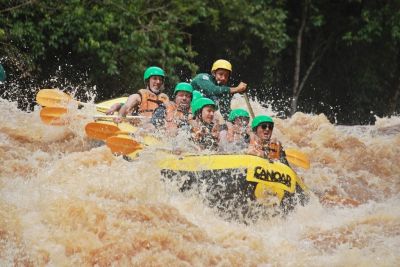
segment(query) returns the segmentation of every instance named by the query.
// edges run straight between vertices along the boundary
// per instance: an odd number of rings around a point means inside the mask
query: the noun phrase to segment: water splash
[[[68,266],[150,265],[215,266],[396,266],[400,258],[400,181],[399,176],[400,136],[396,130],[400,117],[378,118],[376,125],[343,127],[331,124],[325,116],[297,113],[290,119],[276,119],[274,134],[285,146],[299,149],[310,156],[313,165],[310,170],[297,170],[312,192],[311,202],[284,218],[280,217],[266,218],[249,225],[225,221],[195,195],[179,193],[175,185],[161,182],[159,171],[150,164],[156,159],[154,151],[145,152],[131,163],[113,156],[107,148],[87,139],[83,133],[83,127],[91,118],[73,119],[68,126],[54,127],[41,124],[38,109],[28,113],[18,110],[15,103],[0,100],[3,115],[0,119],[0,158],[2,162],[0,170],[0,265]],[[69,116],[93,114],[94,106],[70,112]],[[256,102],[252,102],[256,114],[276,115],[270,110],[266,110]]]

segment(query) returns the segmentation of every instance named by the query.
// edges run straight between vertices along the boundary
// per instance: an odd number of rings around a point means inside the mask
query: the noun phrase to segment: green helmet
[[[250,118],[249,114],[246,110],[242,109],[235,109],[231,111],[228,118],[228,121],[232,122],[238,117],[245,117]]]
[[[164,70],[159,67],[155,66],[150,66],[152,67],[147,68],[144,73],[144,82],[152,76],[160,76],[164,78],[165,77],[165,73]]]
[[[1,82],[5,81],[6,77],[6,74],[4,69],[2,65],[0,63],[0,82]]]
[[[258,115],[260,116],[256,116],[253,120],[251,124],[251,127],[253,131],[257,128],[258,124],[259,126],[260,124],[265,122],[274,124],[273,119],[271,117],[264,115]]]
[[[178,91],[183,91],[188,92],[192,94],[193,92],[193,88],[191,84],[184,82],[180,82],[182,83],[178,83],[175,87],[174,94],[175,96]]]
[[[197,90],[193,90],[192,97],[192,102],[198,99],[203,97],[202,93],[201,92]]]
[[[216,111],[217,109],[217,107],[214,101],[208,98],[201,97],[203,98],[199,98],[194,101],[191,102],[191,107],[193,115],[196,116],[196,114],[200,111],[201,111],[204,106],[211,105],[213,106]]]

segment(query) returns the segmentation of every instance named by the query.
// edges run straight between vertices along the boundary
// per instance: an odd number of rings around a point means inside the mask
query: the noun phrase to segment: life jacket
[[[249,149],[249,153],[255,155],[272,160],[281,160],[284,156],[281,144],[280,142],[274,141],[263,142],[261,139],[256,136],[253,136],[250,140]]]
[[[188,109],[188,112],[183,112],[182,110],[178,109],[178,105],[174,102],[169,101],[171,102],[169,102],[165,104],[166,108],[166,117],[165,115],[166,125],[167,129],[176,128],[181,128],[189,125],[189,119],[191,118],[191,114]]]
[[[191,123],[192,141],[196,144],[202,149],[216,150],[218,149],[219,137],[219,125],[215,123],[207,124],[202,123],[199,119],[195,119],[197,120],[192,120]]]
[[[268,147],[269,149],[268,158],[273,159],[278,159],[278,161],[281,157],[281,155],[282,147],[280,142],[270,142]]]
[[[133,113],[136,114],[142,115],[147,117],[151,117],[155,109],[161,104],[169,102],[169,98],[166,94],[162,93],[161,93],[157,95],[152,92],[148,89],[141,89],[137,92],[141,97],[141,102],[137,109]]]

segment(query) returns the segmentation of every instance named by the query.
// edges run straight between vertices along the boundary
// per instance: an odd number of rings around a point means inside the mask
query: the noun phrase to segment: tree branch
[[[29,1],[25,1],[25,2],[15,6],[1,10],[0,9],[0,13],[3,13],[11,11],[15,9],[21,8],[22,7],[26,5],[32,4],[37,1],[35,0],[27,0]]]
[[[308,10],[309,0],[305,0],[304,2],[302,11],[301,16],[301,24],[298,32],[296,44],[295,59],[295,66],[293,80],[293,96],[291,106],[291,114],[295,113],[297,108],[299,84],[300,76],[301,59],[302,37],[305,29],[307,17]]]
[[[306,23],[306,19],[308,6],[308,0],[305,0],[305,1],[302,12],[302,18],[300,27],[298,32],[296,44],[295,68],[294,72],[293,83],[293,95],[296,95],[298,90],[300,73],[301,59],[302,38],[304,31]]]
[[[297,91],[297,97],[299,96],[304,86],[304,85],[308,78],[312,70],[317,62],[323,55],[326,52],[330,42],[328,40],[328,42],[323,48],[321,52],[313,59],[304,76]]]

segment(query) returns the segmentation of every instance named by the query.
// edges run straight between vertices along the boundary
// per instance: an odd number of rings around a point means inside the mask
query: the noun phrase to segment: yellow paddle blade
[[[154,136],[150,135],[147,135],[143,136],[143,143],[147,146],[156,146],[163,145],[163,142],[158,138]]]
[[[113,99],[112,99],[101,102],[96,104],[96,109],[97,111],[102,113],[106,113],[107,110],[114,104],[119,103],[123,104],[127,101],[128,97],[121,97]]]
[[[290,163],[303,168],[308,169],[310,168],[310,161],[307,155],[297,150],[293,149],[285,149],[286,157],[289,162]]]
[[[42,121],[46,124],[59,126],[67,124],[67,120],[62,117],[67,113],[67,109],[66,108],[54,107],[43,107],[40,112],[40,117]]]
[[[121,131],[120,128],[113,124],[112,124],[105,122],[90,122],[92,123],[88,123],[85,127],[85,131],[88,137],[99,140],[105,140],[110,137],[117,134],[117,133]]]
[[[41,89],[36,96],[36,102],[41,105],[47,107],[65,107],[70,103],[73,101],[75,102],[75,100],[73,100],[71,96],[57,89]]]
[[[134,126],[130,123],[131,121],[129,118],[129,122],[124,121],[118,124],[118,126],[121,130],[122,131],[128,132],[132,132],[132,133],[137,131],[138,128]],[[135,117],[133,116],[126,116],[129,117]]]
[[[138,150],[143,148],[142,145],[128,136],[124,137],[120,136],[112,136],[108,138],[107,137],[106,143],[113,153],[121,154],[123,155],[127,155],[132,153]]]

